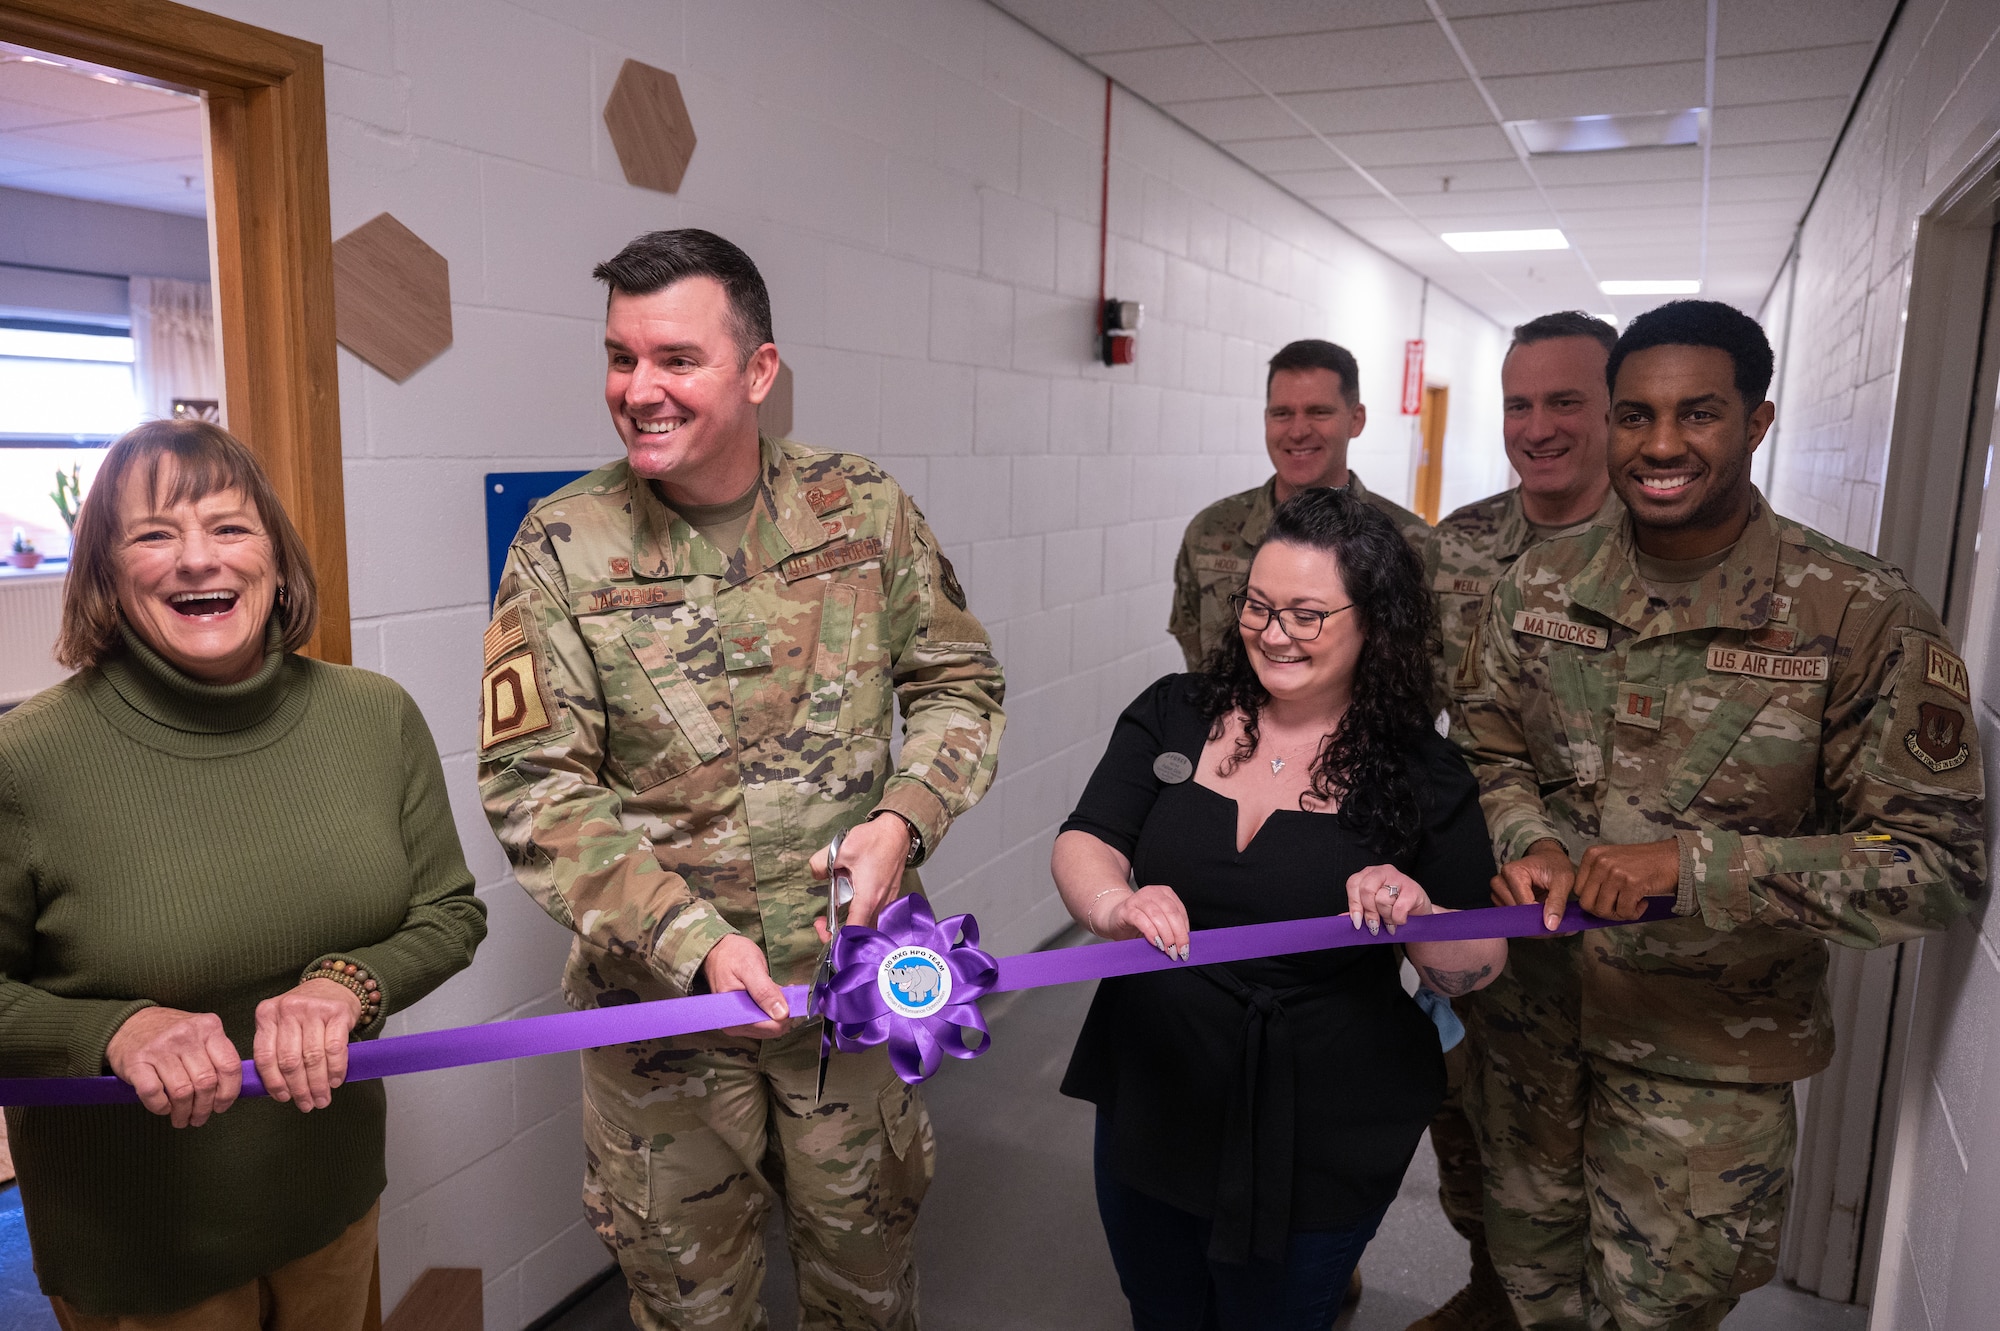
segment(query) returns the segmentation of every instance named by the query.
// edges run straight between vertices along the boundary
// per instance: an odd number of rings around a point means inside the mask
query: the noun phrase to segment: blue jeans
[[[1222,1263],[1208,1260],[1211,1222],[1143,1194],[1117,1180],[1108,1166],[1108,1117],[1099,1112],[1095,1142],[1094,1167],[1098,1209],[1121,1286],[1131,1306],[1134,1331],[1326,1331],[1340,1307],[1354,1269],[1388,1209],[1387,1205],[1342,1230],[1292,1233],[1285,1262]]]

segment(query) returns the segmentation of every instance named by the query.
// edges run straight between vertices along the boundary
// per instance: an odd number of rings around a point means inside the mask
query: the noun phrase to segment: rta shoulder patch
[[[525,634],[522,624],[522,607],[517,604],[508,607],[495,616],[484,635],[484,663],[490,666],[496,661],[522,648],[525,644]]]
[[[1924,640],[1924,678],[1926,683],[1935,686],[1963,702],[1970,702],[1969,680],[1965,665],[1959,657],[1939,644]]]

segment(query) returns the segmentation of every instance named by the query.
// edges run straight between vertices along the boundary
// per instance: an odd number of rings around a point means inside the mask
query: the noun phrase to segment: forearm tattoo
[[[1462,996],[1480,987],[1495,972],[1491,965],[1472,970],[1439,970],[1428,967],[1420,967],[1426,982],[1432,989],[1448,997]]]

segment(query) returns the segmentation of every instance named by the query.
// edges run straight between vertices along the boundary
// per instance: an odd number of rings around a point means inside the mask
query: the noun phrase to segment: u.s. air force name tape
[[[1352,946],[1548,936],[1541,906],[1533,904],[1442,913],[1412,918],[1393,936],[1357,930],[1347,914],[1192,932],[1189,962],[1170,959],[1143,938],[1022,954],[997,960],[997,975],[984,992],[998,993],[1173,969]],[[356,1042],[349,1051],[348,1082],[689,1035],[768,1020],[768,1015],[741,991],[614,1006]],[[0,1106],[92,1105],[136,1102],[132,1086],[115,1076],[0,1079]],[[1590,917],[1571,901],[1557,932],[1571,932],[1637,923]],[[1640,923],[1671,917],[1673,898],[1650,898]],[[809,991],[805,985],[784,988],[793,1017],[806,1015]],[[266,1093],[252,1063],[244,1061],[242,1095]],[[876,966],[899,959],[892,953],[869,961]]]

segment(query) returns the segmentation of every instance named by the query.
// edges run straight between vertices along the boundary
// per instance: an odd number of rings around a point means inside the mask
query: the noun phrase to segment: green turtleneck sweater
[[[219,1015],[243,1057],[250,1056],[257,1003],[298,985],[303,969],[329,953],[356,960],[380,979],[385,1015],[415,1002],[469,962],[486,929],[462,855],[434,742],[413,700],[387,677],[283,654],[274,636],[263,670],[236,686],[203,686],[167,664],[127,631],[125,649],[0,717],[0,1076],[104,1075],[107,1042],[123,1021],[148,1003]],[[7,1120],[41,1287],[93,1315],[160,1313],[187,1306],[321,1248],[367,1211],[385,1186],[383,1084],[363,1081],[336,1089],[330,1107],[306,1115],[288,1104],[247,1097],[200,1128],[177,1129],[137,1105],[8,1109]]]

